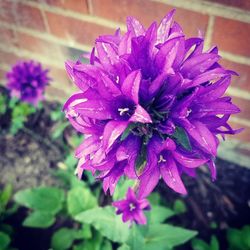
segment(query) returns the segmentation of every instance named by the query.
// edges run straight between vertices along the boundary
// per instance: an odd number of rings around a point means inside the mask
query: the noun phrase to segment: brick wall
[[[176,19],[182,26],[187,36],[195,36],[200,29],[206,36],[206,47],[217,44],[223,57],[223,64],[227,67],[233,69],[239,73],[241,77],[234,77],[232,86],[227,92],[234,97],[234,102],[241,107],[242,113],[232,118],[231,123],[237,127],[245,127],[245,131],[236,137],[246,143],[250,138],[250,10],[250,0],[143,0],[17,0],[0,0],[0,78],[3,85],[5,73],[15,61],[21,58],[38,60],[51,69],[51,75],[55,82],[48,88],[47,96],[51,98],[63,100],[75,89],[68,79],[64,70],[64,61],[69,58],[74,59],[83,51],[89,51],[95,39],[99,34],[112,33],[118,27],[125,29],[125,18],[129,15],[135,16],[146,25],[155,20],[159,21],[171,8],[177,8]]]

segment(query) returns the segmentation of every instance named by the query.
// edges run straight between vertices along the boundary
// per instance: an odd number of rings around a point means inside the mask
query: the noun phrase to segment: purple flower
[[[129,188],[126,195],[126,199],[113,202],[112,205],[117,208],[117,214],[122,214],[122,218],[123,222],[128,222],[126,221],[134,222],[137,224],[146,224],[147,221],[145,216],[143,212],[143,210],[149,210],[150,206],[149,202],[145,199],[140,199],[136,198],[136,196],[132,188]]]
[[[38,102],[42,100],[45,88],[49,84],[50,79],[47,75],[49,70],[43,70],[40,63],[32,61],[23,61],[19,62],[12,67],[11,71],[6,74],[7,80],[8,80],[7,84],[7,88],[11,91],[11,95],[16,97],[22,101],[29,103],[36,106]]]
[[[119,30],[113,35],[100,36],[95,42],[95,46],[89,56],[90,64],[86,65],[79,62],[66,62],[66,69],[71,79],[79,87],[79,92],[70,97],[64,106],[65,113],[72,125],[80,132],[85,134],[85,139],[77,150],[76,155],[79,159],[78,172],[80,177],[83,170],[89,170],[99,179],[103,180],[103,185],[105,192],[109,189],[112,194],[119,179],[122,175],[138,181],[138,197],[143,198],[150,194],[161,177],[169,187],[181,194],[186,194],[186,190],[180,176],[185,173],[194,177],[196,168],[204,164],[208,165],[213,179],[217,178],[214,161],[219,143],[218,136],[228,134],[235,134],[241,130],[232,130],[228,123],[231,114],[240,112],[239,108],[232,104],[231,98],[224,95],[235,72],[226,69],[219,64],[220,57],[216,46],[207,51],[203,51],[204,40],[201,36],[197,37],[186,38],[181,28],[173,19],[174,11],[170,11],[163,19],[158,26],[154,21],[147,30],[137,19],[131,17],[127,18],[127,32],[122,36]]]

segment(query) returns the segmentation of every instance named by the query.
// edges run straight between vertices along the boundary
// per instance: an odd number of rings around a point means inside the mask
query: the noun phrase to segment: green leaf
[[[213,250],[219,250],[219,243],[217,238],[213,235],[211,238],[210,245],[210,249]]]
[[[2,192],[0,194],[0,204],[5,207],[8,203],[11,197],[12,193],[12,191],[13,189],[11,184],[7,184],[4,188]]]
[[[111,242],[107,240],[105,240],[102,245],[101,250],[112,250],[113,249],[112,246]]]
[[[148,232],[145,238],[146,245],[145,250],[150,250],[154,249],[161,250],[165,250],[166,248],[170,249],[186,242],[192,238],[197,234],[197,232],[173,226],[166,224],[154,224],[149,226]]]
[[[185,204],[182,200],[178,199],[176,200],[175,200],[173,208],[176,214],[178,214],[185,213],[187,210],[187,208]]]
[[[75,217],[76,220],[82,223],[86,223],[91,225],[97,230],[104,236],[113,241],[116,242],[125,243],[128,238],[129,234],[129,230],[128,225],[122,222],[121,217],[116,215],[115,212],[114,208],[110,206],[107,206],[103,208],[100,207],[89,210],[86,211],[81,213],[76,216]]]
[[[56,126],[53,126],[52,133],[51,135],[52,139],[56,139],[60,137],[63,133],[66,128],[69,125],[68,121],[64,121],[66,122],[61,122],[54,125]]]
[[[97,201],[95,196],[93,196],[89,189],[86,187],[75,187],[68,192],[67,199],[67,205],[68,211],[71,216],[74,216],[82,212],[95,207],[97,206]]]
[[[129,135],[132,129],[136,128],[138,125],[138,123],[130,123],[125,130],[121,136],[120,140],[122,141],[126,139]]]
[[[139,230],[139,228],[140,226],[133,224],[131,228],[130,229],[129,237],[126,243],[129,247],[130,250],[144,249],[144,244],[145,246],[144,239],[144,238]]]
[[[63,250],[67,249],[71,247],[75,239],[76,234],[76,230],[64,227],[65,228],[61,228],[53,234],[51,242],[51,247],[55,250]]]
[[[5,250],[9,245],[11,241],[11,239],[8,234],[4,233],[5,232],[0,232],[0,250]]]
[[[7,97],[5,95],[1,94],[0,95],[0,114],[5,114],[5,113],[7,110]]]
[[[126,244],[124,244],[120,246],[117,250],[131,250],[131,248]]]
[[[54,214],[50,213],[51,212],[38,211],[34,211],[27,217],[26,218],[23,222],[23,226],[29,227],[40,228],[46,228],[54,224],[55,220]]]
[[[210,248],[208,244],[204,241],[200,239],[196,238],[192,240],[192,246],[193,250],[210,250]]]
[[[152,206],[150,213],[150,224],[159,224],[165,221],[166,219],[171,217],[175,215],[175,212],[172,210],[168,208],[161,206]]]
[[[115,192],[114,192],[113,196],[113,200],[118,200],[123,199],[126,195],[126,191],[127,193],[128,188],[133,186],[135,182],[134,180],[122,179],[121,177],[121,179],[116,186]]]
[[[150,194],[147,198],[150,203],[150,204],[155,205],[159,205],[161,200],[160,194],[156,192],[154,192]]]
[[[52,111],[50,114],[50,117],[52,121],[55,121],[63,119],[65,116],[64,111],[63,113],[61,109],[57,109],[59,110]]]
[[[51,213],[51,214],[55,214],[59,211],[61,210],[64,199],[64,192],[61,190],[57,188],[53,187],[37,187],[39,188],[28,189],[22,190],[16,193],[14,197],[15,201],[20,204],[27,207],[32,209]]]
[[[91,239],[92,237],[92,233],[90,225],[86,224],[84,226],[83,224],[83,229],[81,230],[81,234],[82,238],[87,239]]]
[[[101,247],[102,242],[103,238],[99,232],[97,231],[95,231],[92,238],[86,241],[85,241],[82,243],[75,245],[74,244],[73,250],[104,250]]]
[[[186,132],[183,128],[179,127],[176,127],[176,129],[173,135],[173,136],[177,141],[177,143],[184,147],[187,150],[191,151],[192,149],[189,139],[189,138]]]

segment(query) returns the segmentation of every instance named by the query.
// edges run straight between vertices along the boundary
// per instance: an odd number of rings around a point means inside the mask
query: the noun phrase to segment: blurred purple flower
[[[7,80],[7,88],[11,91],[11,95],[16,97],[22,101],[29,103],[36,106],[38,102],[42,100],[45,88],[48,84],[50,80],[48,76],[48,70],[43,70],[40,63],[32,61],[24,61],[16,63],[12,68],[11,71],[6,74]]]
[[[118,31],[113,35],[105,35],[98,38],[90,55],[90,65],[85,65],[79,61],[66,63],[66,69],[70,77],[78,87],[80,92],[71,96],[64,106],[65,113],[72,125],[80,132],[86,135],[83,144],[79,146],[76,155],[79,159],[78,172],[80,177],[83,170],[90,170],[98,178],[103,180],[103,185],[105,192],[109,189],[112,194],[117,183],[122,175],[139,181],[138,197],[143,198],[150,194],[161,177],[170,188],[182,194],[187,193],[180,176],[184,173],[194,177],[196,168],[204,164],[210,168],[212,179],[216,179],[216,173],[214,161],[219,143],[217,135],[234,134],[241,130],[233,130],[227,122],[231,115],[240,112],[239,108],[232,104],[230,97],[222,97],[231,82],[231,77],[235,72],[224,69],[219,63],[220,57],[216,46],[207,51],[203,52],[204,41],[201,36],[186,39],[180,26],[173,19],[174,11],[170,11],[163,19],[159,25],[155,22],[146,30],[138,20],[131,17],[127,18],[127,32],[123,35]]]
[[[149,210],[150,206],[149,202],[145,199],[140,199],[136,198],[134,191],[130,188],[129,188],[126,195],[126,199],[113,202],[112,205],[117,208],[117,214],[122,214],[122,218],[123,222],[128,222],[126,221],[134,222],[137,224],[146,224],[147,221],[145,216],[143,212],[143,210]]]

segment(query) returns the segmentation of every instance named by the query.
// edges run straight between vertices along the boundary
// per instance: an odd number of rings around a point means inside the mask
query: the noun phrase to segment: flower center
[[[157,163],[166,162],[166,158],[165,160],[164,158],[161,154],[158,161],[159,162]]]
[[[128,114],[129,108],[118,108],[118,113],[119,111],[120,116],[126,115],[127,112]]]
[[[131,203],[129,205],[129,209],[131,212],[135,210],[136,208],[135,204]]]

